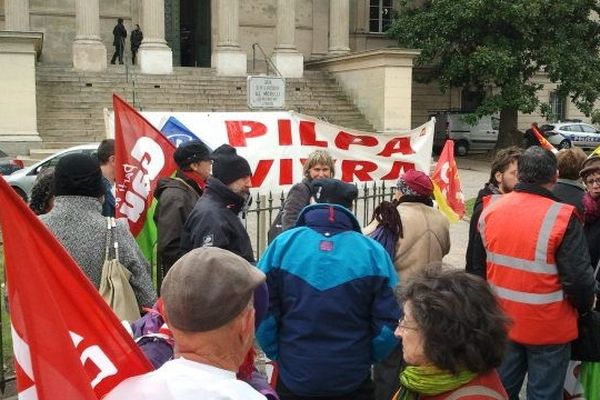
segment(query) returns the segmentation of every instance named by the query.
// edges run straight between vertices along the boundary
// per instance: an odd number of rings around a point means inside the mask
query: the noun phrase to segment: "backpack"
[[[383,225],[379,225],[374,231],[367,235],[369,237],[380,243],[389,255],[392,261],[394,260],[398,236],[391,231],[390,229]]]

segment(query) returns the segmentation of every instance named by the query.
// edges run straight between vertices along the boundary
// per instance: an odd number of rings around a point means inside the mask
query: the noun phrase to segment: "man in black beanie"
[[[249,236],[238,215],[243,209],[250,196],[251,178],[252,172],[246,159],[238,155],[235,149],[228,145],[222,145],[214,151],[211,157],[213,161],[212,170],[212,177],[208,178],[205,192],[195,205],[184,226],[181,241],[181,252],[185,253],[195,248],[202,247],[217,247],[228,250],[244,258],[250,262],[255,262],[254,255]]]
[[[161,179],[158,183],[154,195],[158,202],[154,216],[158,234],[157,255],[159,267],[158,271],[162,278],[183,253],[180,249],[180,245],[183,226],[197,201],[202,194],[211,171],[210,150],[201,140],[193,140],[181,144],[175,151],[173,157],[178,167],[175,177]]]

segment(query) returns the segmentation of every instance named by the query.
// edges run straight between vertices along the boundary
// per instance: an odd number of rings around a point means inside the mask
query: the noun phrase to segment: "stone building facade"
[[[258,44],[285,77],[301,77],[305,68],[330,70],[377,129],[383,131],[417,126],[427,120],[435,110],[460,109],[469,101],[464,91],[454,89],[442,94],[435,83],[426,85],[417,83],[412,74],[412,61],[418,52],[392,50],[395,44],[383,32],[391,20],[396,0],[10,0],[0,1],[0,30],[6,30],[8,11],[28,20],[28,30],[43,33],[43,48],[37,59],[40,63],[72,65],[79,70],[103,70],[114,50],[112,44],[112,30],[118,18],[123,18],[129,33],[137,23],[141,25],[145,37],[139,55],[141,73],[171,73],[173,66],[213,67],[222,75],[241,75],[264,72],[264,58],[254,43]],[[546,86],[539,96],[542,101],[553,100],[560,118],[585,118],[567,101],[553,97],[553,86],[543,74],[536,78]],[[523,115],[518,123],[524,129],[534,120],[541,121],[540,115]],[[14,4],[28,1],[28,8],[18,11]],[[373,88],[384,91],[392,88],[392,93],[372,94]],[[409,119],[394,118],[394,112],[404,113]],[[369,84],[360,86],[361,79],[370,79]],[[126,54],[130,54],[127,39]]]

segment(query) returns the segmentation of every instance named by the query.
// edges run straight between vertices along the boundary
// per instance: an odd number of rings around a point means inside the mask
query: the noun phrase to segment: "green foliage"
[[[398,40],[399,46],[422,49],[417,65],[427,65],[425,81],[438,80],[443,91],[453,87],[466,87],[489,93],[476,112],[479,116],[509,109],[530,113],[537,110],[543,113],[549,110],[536,96],[542,85],[532,82],[531,78],[540,71],[545,71],[550,81],[558,83],[557,91],[559,95],[569,96],[576,106],[587,115],[591,114],[594,103],[600,96],[600,25],[596,14],[598,7],[595,0],[429,0],[419,8],[412,7],[405,1],[388,33],[392,37]]]

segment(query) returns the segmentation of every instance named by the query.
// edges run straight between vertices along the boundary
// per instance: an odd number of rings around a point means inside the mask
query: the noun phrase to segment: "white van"
[[[436,153],[441,151],[447,139],[452,139],[455,143],[455,154],[459,156],[464,156],[471,152],[492,150],[495,147],[498,137],[499,118],[492,116],[485,116],[476,121],[474,124],[470,124],[465,118],[470,113],[444,111],[433,114],[431,116],[436,118],[436,123],[433,148]]]

